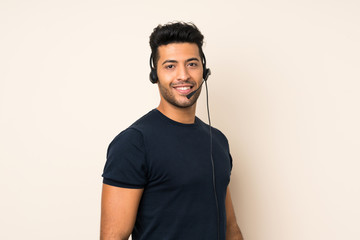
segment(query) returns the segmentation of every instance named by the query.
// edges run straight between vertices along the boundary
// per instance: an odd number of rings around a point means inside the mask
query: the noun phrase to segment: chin
[[[196,103],[197,99],[197,97],[195,96],[191,97],[193,98],[187,99],[186,100],[181,102],[182,101],[177,101],[169,102],[173,105],[179,108],[187,108],[191,107]]]

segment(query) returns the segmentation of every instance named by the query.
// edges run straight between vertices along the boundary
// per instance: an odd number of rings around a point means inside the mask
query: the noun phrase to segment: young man
[[[232,162],[226,137],[217,129],[211,128],[195,116],[196,102],[201,90],[201,85],[210,73],[202,50],[203,36],[194,24],[177,22],[156,27],[150,37],[150,44],[152,52],[150,59],[151,72],[150,77],[151,82],[158,84],[161,99],[159,106],[145,115],[117,136],[110,144],[103,175],[102,209],[101,220],[101,240],[117,240],[128,239],[131,233],[133,240],[158,240],[162,239],[197,240],[243,240],[242,235],[236,221],[228,185],[232,166]],[[188,95],[195,92],[191,97]]]

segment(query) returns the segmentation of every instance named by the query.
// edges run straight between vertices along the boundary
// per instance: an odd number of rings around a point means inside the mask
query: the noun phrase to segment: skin
[[[192,43],[173,43],[158,47],[159,57],[157,64],[157,72],[159,80],[158,84],[160,96],[160,103],[157,109],[172,120],[187,124],[195,123],[196,101],[201,91],[201,89],[189,99],[185,98],[187,94],[198,89],[202,81],[203,68],[197,45]],[[111,186],[103,184],[101,210],[101,221],[100,240],[128,240],[134,226],[139,204],[144,189],[130,189]],[[232,202],[229,188],[227,188],[227,193],[225,203],[227,219],[226,240],[243,240],[241,232],[236,221],[235,214]]]
[[[229,187],[227,189],[226,199],[225,200],[226,214],[227,220],[226,218],[227,223],[226,230],[226,240],[243,240],[243,237],[239,227],[237,223],[233,206]]]
[[[102,194],[101,209],[101,217],[100,236],[100,240],[127,240],[131,233],[134,226],[135,221],[139,203],[144,189],[132,189],[116,187],[105,184],[103,184]]]

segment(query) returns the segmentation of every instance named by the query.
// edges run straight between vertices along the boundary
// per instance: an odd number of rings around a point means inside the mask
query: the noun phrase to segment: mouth
[[[184,85],[180,85],[174,86],[172,87],[181,95],[187,95],[193,90],[191,89],[195,86],[188,84]]]

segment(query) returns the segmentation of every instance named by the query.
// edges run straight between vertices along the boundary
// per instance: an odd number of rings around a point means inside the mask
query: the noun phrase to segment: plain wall
[[[232,195],[238,221],[246,240],[360,240],[360,186],[359,165],[360,133],[359,93],[360,85],[360,2],[355,0],[233,1],[92,1],[79,0],[51,1],[11,1],[1,0],[0,5],[0,206],[0,239],[8,240],[19,239],[99,239],[101,177],[107,146],[114,136],[138,118],[159,104],[158,87],[149,83],[149,54],[148,37],[156,25],[174,20],[193,21],[205,36],[204,51],[213,74],[208,78],[212,124],[223,131],[228,137],[234,161],[231,184]],[[198,103],[198,116],[207,122],[204,93]]]

